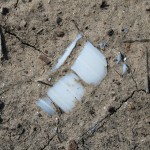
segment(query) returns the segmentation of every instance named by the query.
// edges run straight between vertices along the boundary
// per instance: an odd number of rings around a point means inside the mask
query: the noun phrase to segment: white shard
[[[125,63],[123,63],[122,70],[122,72],[123,70],[122,75],[125,75],[128,71],[129,68],[128,67]]]
[[[55,72],[59,67],[60,69],[60,65],[61,67],[71,53],[75,46],[77,42],[82,36],[83,35],[79,34],[78,35],[75,39],[67,48],[65,52],[62,56],[61,59],[60,57],[56,65],[52,68],[52,72]]]
[[[99,45],[100,45],[100,49],[105,49],[105,48],[107,45],[105,41],[101,41]]]
[[[119,52],[117,57],[116,64],[118,64],[123,58],[123,54],[122,56],[121,52]]]
[[[98,85],[103,80],[107,73],[107,63],[106,59],[102,53],[95,47],[89,42],[86,42],[83,49],[79,55],[77,59],[71,68],[82,80],[89,84]]]
[[[75,102],[81,100],[81,99],[84,94],[84,87],[78,82],[79,78],[73,73],[70,73],[61,78],[58,82],[55,83],[53,87],[49,88],[47,94],[53,102],[61,108],[64,112],[68,112],[75,106]]]
[[[48,97],[44,97],[46,98],[39,99],[36,104],[38,105],[36,106],[38,106],[45,112],[49,114],[47,115],[53,115],[55,111],[52,106],[52,102]]]

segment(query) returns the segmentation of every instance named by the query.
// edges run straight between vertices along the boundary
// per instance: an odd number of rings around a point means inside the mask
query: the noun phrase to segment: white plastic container
[[[72,70],[72,73],[67,74],[64,76],[57,82],[51,87],[48,90],[47,95],[48,97],[41,99],[38,100],[37,104],[39,107],[50,115],[53,115],[55,111],[53,107],[52,101],[53,102],[62,109],[66,113],[72,110],[75,105],[76,102],[81,100],[85,92],[85,87],[81,84],[81,80],[90,85],[98,85],[104,79],[107,74],[107,62],[105,56],[95,47],[89,42],[86,42],[84,46],[79,55],[70,69],[71,72]],[[70,54],[74,47],[76,43],[81,37],[81,35],[78,35],[78,36],[66,51],[64,55],[61,57],[56,65],[52,70],[56,70],[60,67]]]

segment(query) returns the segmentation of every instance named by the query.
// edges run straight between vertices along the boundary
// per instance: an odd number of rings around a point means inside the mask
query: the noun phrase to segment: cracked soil
[[[105,3],[100,0],[60,0],[62,1],[54,0],[0,0],[0,9],[5,8],[9,8],[7,14],[0,14],[0,24],[5,40],[5,54],[0,63],[0,150],[68,150],[69,140],[75,140],[77,144],[77,148],[70,150],[150,150],[150,94],[145,93],[147,80],[146,47],[148,48],[149,56],[149,67],[150,65],[150,10],[149,12],[150,4],[149,0],[105,0]],[[86,86],[86,93],[81,102],[77,103],[74,109],[68,114],[58,112],[54,116],[50,117],[39,109],[36,105],[36,100],[46,94],[46,89],[61,77],[68,72],[67,68],[69,63],[77,57],[74,51],[59,71],[55,74],[50,75],[50,71],[67,47],[77,35],[79,30],[83,33],[88,40],[93,43],[95,47],[99,48],[99,43],[103,40],[107,42],[107,47],[102,51],[106,57],[108,62],[108,73],[102,83],[96,87],[92,86]],[[127,58],[126,62],[130,68],[130,72],[123,77],[121,75],[121,63],[116,66],[115,59],[117,55],[119,51]],[[42,55],[50,61],[48,65],[39,57]],[[134,42],[122,42],[126,40],[131,40]],[[124,32],[126,27],[129,32]]]

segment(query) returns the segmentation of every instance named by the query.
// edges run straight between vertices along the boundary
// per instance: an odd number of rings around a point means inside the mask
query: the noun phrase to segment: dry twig
[[[128,40],[124,40],[123,43],[128,43],[141,42],[150,42],[150,39],[130,39]]]
[[[149,93],[150,92],[149,89],[149,69],[148,66],[149,68],[148,63],[148,48],[146,46],[146,93]]]

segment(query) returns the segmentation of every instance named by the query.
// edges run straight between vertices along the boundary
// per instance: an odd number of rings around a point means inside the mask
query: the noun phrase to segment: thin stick
[[[14,5],[15,8],[18,6],[19,0],[16,0],[16,3]]]
[[[80,29],[78,24],[75,20],[71,20],[78,32],[79,33],[81,33],[83,37],[84,40],[85,38],[85,41],[88,41],[87,38],[84,33],[83,30]]]
[[[41,81],[37,81],[38,83],[51,87],[52,85],[48,83]]]
[[[121,77],[123,77],[118,71],[114,69],[117,74]]]
[[[2,49],[2,41],[1,32],[1,28],[0,30],[0,58],[4,57],[3,56]]]
[[[123,43],[128,43],[141,42],[150,42],[150,39],[130,39],[128,40],[124,40]]]
[[[146,93],[149,93],[150,92],[149,87],[149,74],[148,61],[148,48],[146,46]]]

